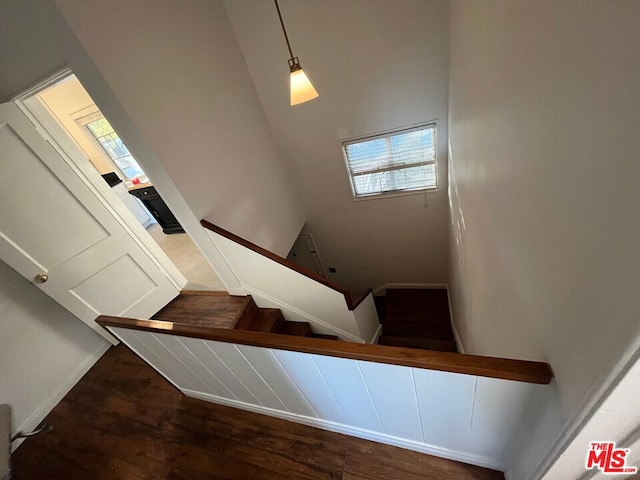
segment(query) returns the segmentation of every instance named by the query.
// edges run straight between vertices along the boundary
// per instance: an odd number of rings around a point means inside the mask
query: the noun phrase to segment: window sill
[[[414,195],[421,195],[439,192],[442,190],[436,187],[437,188],[430,188],[418,190],[393,192],[377,194],[374,194],[366,196],[358,196],[360,197],[353,196],[353,201],[357,202],[382,199],[394,197],[398,197]]]

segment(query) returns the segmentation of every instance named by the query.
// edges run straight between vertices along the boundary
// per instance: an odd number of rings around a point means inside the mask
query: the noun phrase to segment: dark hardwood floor
[[[232,408],[220,406],[185,397],[123,345],[111,349],[55,408],[44,422],[54,427],[52,432],[28,439],[13,455],[14,480],[48,479],[82,480],[203,479],[386,480],[482,480],[504,479],[501,473],[346,436]]]

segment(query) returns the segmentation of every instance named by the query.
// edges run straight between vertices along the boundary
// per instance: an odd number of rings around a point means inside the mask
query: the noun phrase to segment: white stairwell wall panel
[[[315,413],[307,401],[286,373],[272,351],[268,349],[242,345],[238,345],[239,350],[255,369],[258,373],[276,394],[285,406],[288,411],[299,415],[315,417]]]
[[[354,311],[350,311],[343,294],[224,237],[208,230],[209,236],[218,248],[235,274],[259,307],[271,307],[280,308],[288,321],[309,321],[316,332],[335,334],[347,340],[354,341],[370,342],[380,325],[374,303],[372,298],[368,298]],[[294,318],[302,314],[303,318]]]
[[[313,409],[316,413],[317,417],[341,424],[349,424],[344,412],[320,372],[311,355],[296,352],[273,350],[274,354],[291,379],[302,393]]]
[[[541,461],[546,455],[550,446],[556,442],[561,428],[567,420],[567,414],[562,407],[556,381],[554,380],[546,388],[534,389],[526,404],[524,416],[518,423],[517,429],[509,449],[506,453],[509,457],[509,464],[504,476],[508,480],[529,479],[542,472]]]
[[[122,328],[113,328],[109,330],[115,334],[118,338],[132,349],[136,353],[140,356],[156,370],[159,372],[175,386],[180,389],[187,388],[188,383],[174,367],[171,363],[167,363],[164,359],[157,355],[153,349],[147,346],[155,341],[149,333],[142,333]]]
[[[161,350],[155,352],[160,356],[161,355],[165,358],[167,363],[172,361],[171,357],[166,356],[167,352],[175,358],[184,374],[189,380],[193,388],[211,394],[216,394],[220,392],[216,388],[216,383],[211,381],[206,370],[202,368],[202,365],[181,342],[178,337],[163,335],[152,335],[157,344],[152,344],[152,348],[160,345],[167,351]]]
[[[479,445],[479,455],[486,455],[494,451],[502,451],[506,455],[515,436],[516,430],[520,423],[525,417],[529,399],[535,390],[540,389],[539,385],[488,378],[478,377],[476,384],[475,401],[473,405],[473,413],[469,438],[470,442]],[[508,399],[508,401],[502,401],[498,399]]]
[[[352,313],[348,309],[342,294],[244,247],[214,233],[213,235],[223,254],[242,283],[277,300],[297,308],[310,315],[331,321],[333,325],[347,332],[359,336],[359,332]]]
[[[388,434],[396,437],[408,439],[417,442],[424,442],[423,437],[412,369],[399,366],[360,361],[358,363],[374,403],[384,430]]]
[[[280,265],[282,269],[281,274],[295,300],[295,305],[302,309],[319,318],[329,320],[341,329],[353,334],[360,336],[360,332],[354,318],[353,312],[348,310],[345,298],[343,294],[332,289],[295,271]]]
[[[201,380],[197,378],[190,369],[186,366],[182,360],[174,355],[162,342],[170,342],[163,336],[159,338],[154,334],[149,335],[137,333],[138,338],[144,341],[146,347],[151,351],[166,364],[171,366],[174,371],[177,372],[182,381],[178,384],[179,388],[193,390],[208,390]]]
[[[170,337],[176,340],[172,345],[174,353],[180,356],[181,361],[200,379],[205,382],[210,393],[217,396],[238,399],[233,393],[205,364],[200,356],[195,355],[185,344],[189,339],[174,337]],[[170,341],[165,342],[165,336],[156,336],[166,345],[170,344]],[[206,348],[204,344],[201,345]]]
[[[116,335],[188,396],[269,415],[367,439],[495,469],[505,470],[518,460],[510,458],[509,453],[517,429],[530,420],[527,412],[533,398],[546,398],[554,385],[538,385],[458,374],[249,346],[116,328],[110,328]]]
[[[380,332],[381,324],[379,323],[377,311],[373,294],[368,294],[366,298],[361,302],[353,312],[358,329],[358,330],[367,343],[375,343]],[[372,319],[376,319],[376,321],[372,321]]]
[[[274,298],[280,299],[284,303],[295,305],[295,299],[285,283],[281,279],[280,271],[283,267],[275,262],[209,230],[208,233],[242,284],[251,286]]]
[[[232,367],[232,370],[238,379],[258,400],[262,406],[276,410],[280,410],[289,411],[284,404],[246,358],[239,350],[236,345],[229,343],[217,342],[215,345],[215,352],[227,366]]]
[[[223,396],[223,398],[235,399],[244,403],[262,405],[247,387],[215,352],[210,347],[212,343],[203,340],[183,337],[179,337],[181,341],[195,357],[199,359],[212,374],[225,386],[228,391],[232,393],[232,396]]]
[[[477,377],[466,375],[459,375],[436,371],[413,369],[422,429],[425,442],[429,444],[438,444],[445,448],[465,450],[473,448],[469,441]]]
[[[364,429],[385,432],[361,372],[357,361],[346,359],[324,356],[313,355],[312,357],[321,374],[343,411],[349,424]]]

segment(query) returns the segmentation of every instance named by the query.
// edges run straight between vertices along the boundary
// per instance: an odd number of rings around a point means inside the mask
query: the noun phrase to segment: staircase
[[[338,340],[337,336],[314,333],[309,322],[294,322],[285,320],[280,310],[273,308],[260,308],[256,305],[251,296],[232,296],[225,292],[193,291],[183,291],[180,295],[152,317],[152,319],[195,326],[207,326],[217,328],[224,328],[296,336],[318,338],[332,340]]]
[[[180,295],[151,318],[155,320],[167,321],[178,324],[271,333],[285,335],[333,340],[339,340],[338,336],[315,333],[308,322],[294,322],[286,320],[278,308],[259,308],[250,296],[232,296],[225,292],[195,291],[183,291]],[[383,327],[378,343],[383,345],[448,352],[457,352],[450,318],[447,291],[443,289],[388,289],[385,297],[375,298],[379,317]]]
[[[450,352],[457,352],[450,316],[447,289],[388,289],[384,298],[377,297],[376,302],[383,327],[378,343],[384,345]]]

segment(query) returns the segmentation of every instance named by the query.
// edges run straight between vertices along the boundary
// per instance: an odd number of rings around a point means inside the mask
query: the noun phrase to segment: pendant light
[[[277,11],[285,38],[290,55],[290,59],[288,61],[290,69],[290,105],[295,105],[306,102],[319,96],[317,92],[304,72],[299,62],[298,57],[294,57],[278,4],[278,0],[274,0]]]

